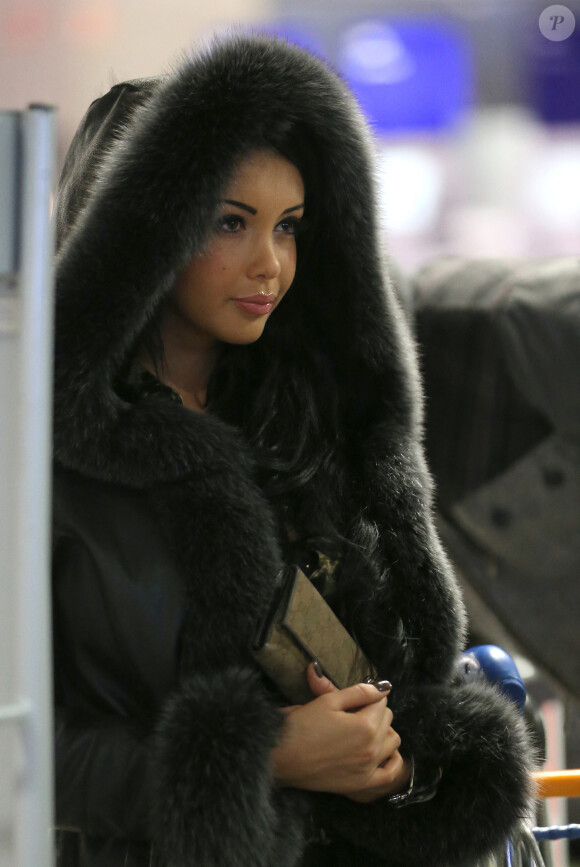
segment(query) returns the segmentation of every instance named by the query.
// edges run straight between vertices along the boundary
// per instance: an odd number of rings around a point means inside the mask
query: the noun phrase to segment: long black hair
[[[316,288],[320,200],[324,187],[324,170],[314,144],[300,127],[294,125],[278,140],[255,143],[255,149],[267,149],[285,158],[299,169],[305,186],[305,214],[297,233],[297,267],[292,286],[281,307],[272,314],[260,339],[249,345],[222,345],[207,387],[207,406],[211,412],[242,431],[254,454],[259,483],[280,517],[281,524],[292,532],[282,534],[287,538],[303,540],[305,532],[311,543],[331,556],[337,555],[342,545],[339,511],[342,500],[336,493],[344,486],[340,476],[341,429],[339,391],[335,372],[317,334],[310,330],[307,322],[301,321],[299,329],[288,328],[288,319],[304,315],[304,301]],[[159,325],[161,308],[140,338],[161,379],[164,362],[163,345]],[[336,504],[335,517],[328,524],[329,499]],[[321,525],[321,514],[327,515],[327,524]],[[284,327],[276,327],[284,316]]]

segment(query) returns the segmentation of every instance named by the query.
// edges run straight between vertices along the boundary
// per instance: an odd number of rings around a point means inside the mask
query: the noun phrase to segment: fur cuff
[[[413,755],[418,767],[442,767],[442,777],[433,800],[399,809],[391,807],[384,798],[369,805],[362,805],[337,796],[323,797],[321,805],[322,813],[339,834],[383,857],[388,864],[462,866],[474,865],[483,856],[501,849],[517,822],[529,812],[531,801],[530,771],[532,752],[523,719],[512,704],[491,687],[472,684],[454,689],[442,687],[418,690],[411,700],[394,711],[394,726],[401,736],[403,752]]]
[[[183,867],[194,864],[198,867],[270,867],[274,864],[289,867],[299,860],[303,845],[303,824],[298,793],[273,789],[270,756],[283,717],[269,700],[257,675],[248,669],[232,668],[213,677],[209,674],[190,677],[166,703],[157,728],[154,767],[155,786],[154,847],[158,863],[166,867]]]

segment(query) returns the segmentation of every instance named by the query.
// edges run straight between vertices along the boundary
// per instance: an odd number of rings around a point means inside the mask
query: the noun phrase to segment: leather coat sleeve
[[[183,605],[181,584],[138,494],[110,489],[61,472],[55,474],[53,517],[53,636],[54,658],[56,827],[99,838],[150,841],[151,829],[153,731],[175,674],[175,662]]]
[[[77,715],[57,706],[55,714],[55,736],[56,828],[72,830],[95,836],[147,841],[149,837],[151,787],[149,777],[150,752],[148,738],[130,721]]]

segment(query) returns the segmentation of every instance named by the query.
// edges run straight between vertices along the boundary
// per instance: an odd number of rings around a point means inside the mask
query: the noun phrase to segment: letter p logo
[[[539,29],[544,36],[551,41],[562,41],[566,39],[574,32],[575,26],[575,18],[573,12],[565,6],[561,5],[553,5],[546,8],[539,17]]]

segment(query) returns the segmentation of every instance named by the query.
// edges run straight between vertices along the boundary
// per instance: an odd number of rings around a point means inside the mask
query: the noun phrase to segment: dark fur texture
[[[528,753],[521,721],[501,696],[477,686],[455,691],[448,681],[463,640],[464,614],[456,584],[433,527],[430,482],[421,447],[421,400],[413,349],[381,261],[375,212],[371,141],[358,109],[344,85],[327,67],[305,52],[269,38],[234,37],[187,61],[166,78],[117,87],[91,109],[70,151],[63,176],[59,206],[60,249],[57,274],[55,398],[55,458],[60,465],[100,481],[145,490],[190,588],[180,685],[162,708],[156,731],[156,802],[153,835],[159,863],[168,866],[297,865],[304,846],[303,813],[317,803],[326,822],[357,843],[384,856],[384,864],[472,864],[485,850],[498,845],[526,808]],[[320,237],[311,294],[293,290],[267,327],[272,334],[303,328],[325,351],[343,411],[349,518],[341,530],[354,546],[364,546],[370,568],[352,567],[340,590],[343,605],[355,607],[357,635],[382,672],[395,683],[392,703],[404,746],[421,761],[435,761],[444,771],[438,797],[428,804],[395,811],[383,802],[364,807],[339,797],[317,797],[272,787],[268,758],[280,725],[280,715],[247,655],[254,620],[267,604],[282,561],[276,519],[256,480],[251,453],[239,431],[215,417],[195,415],[172,403],[125,403],[112,385],[138,335],[186,262],[204,248],[218,195],[239,157],[254,147],[275,143],[292,123],[302,126],[321,161]],[[314,477],[309,486],[314,503],[318,495]]]

